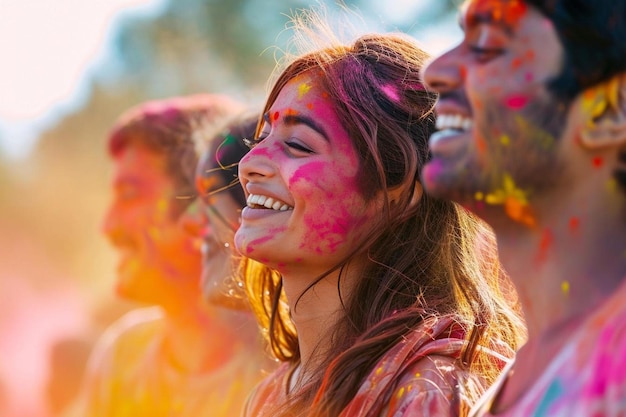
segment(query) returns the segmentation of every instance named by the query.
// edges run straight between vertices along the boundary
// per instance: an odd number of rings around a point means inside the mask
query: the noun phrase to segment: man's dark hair
[[[565,51],[565,60],[561,74],[550,83],[549,88],[558,96],[568,99],[572,99],[586,88],[599,84],[626,70],[626,0],[526,0],[527,4],[534,6],[552,21]]]

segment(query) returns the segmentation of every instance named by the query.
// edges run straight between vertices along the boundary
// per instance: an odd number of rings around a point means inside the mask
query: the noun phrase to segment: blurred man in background
[[[246,349],[255,348],[256,328],[250,319],[230,310],[206,303],[200,290],[201,262],[201,239],[189,233],[189,229],[205,227],[202,217],[193,215],[197,210],[194,176],[197,163],[195,140],[241,110],[241,105],[226,97],[217,95],[199,95],[146,103],[130,110],[120,118],[109,138],[109,151],[114,160],[113,199],[104,220],[103,230],[120,255],[116,291],[120,297],[151,306],[128,312],[107,330],[92,353],[82,396],[71,414],[94,417],[152,416],[233,416],[238,414],[249,388],[240,382],[247,377],[229,365],[233,357],[247,354]]]

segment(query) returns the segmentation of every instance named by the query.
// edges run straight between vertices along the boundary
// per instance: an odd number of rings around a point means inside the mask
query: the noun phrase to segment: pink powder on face
[[[600,168],[603,166],[604,162],[603,158],[598,156],[593,158],[592,159],[592,164],[594,168]]]
[[[506,99],[506,105],[513,110],[519,110],[526,106],[528,102],[528,97],[524,96],[512,96]]]
[[[268,235],[262,237],[251,241],[250,243],[246,245],[246,254],[248,255],[252,253],[257,245],[265,243],[274,238],[275,235],[286,230],[286,227],[280,227],[278,228],[274,228],[269,231]]]
[[[351,231],[358,229],[364,222],[354,210],[358,213],[364,203],[358,189],[354,175],[356,171],[349,169],[347,174],[345,165],[318,161],[306,164],[300,167],[290,178],[289,185],[292,192],[307,200],[306,204],[307,210],[303,218],[306,228],[305,237],[301,243],[300,248],[310,250],[317,254],[332,253],[336,251],[338,246],[345,243]]]

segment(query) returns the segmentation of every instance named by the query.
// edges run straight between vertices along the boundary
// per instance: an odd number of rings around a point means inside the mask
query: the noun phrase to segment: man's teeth
[[[457,130],[466,131],[470,130],[472,126],[472,121],[470,118],[464,117],[460,115],[438,115],[436,122],[436,126],[438,130],[453,129]]]
[[[247,205],[252,208],[259,208],[259,206],[274,210],[283,211],[290,210],[294,208],[281,201],[273,198],[261,195],[250,194],[247,199]]]

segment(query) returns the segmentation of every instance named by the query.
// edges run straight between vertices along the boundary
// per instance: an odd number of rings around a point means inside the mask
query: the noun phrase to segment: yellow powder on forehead
[[[309,92],[312,87],[311,86],[311,85],[306,82],[302,82],[298,87],[298,99],[300,99]]]

